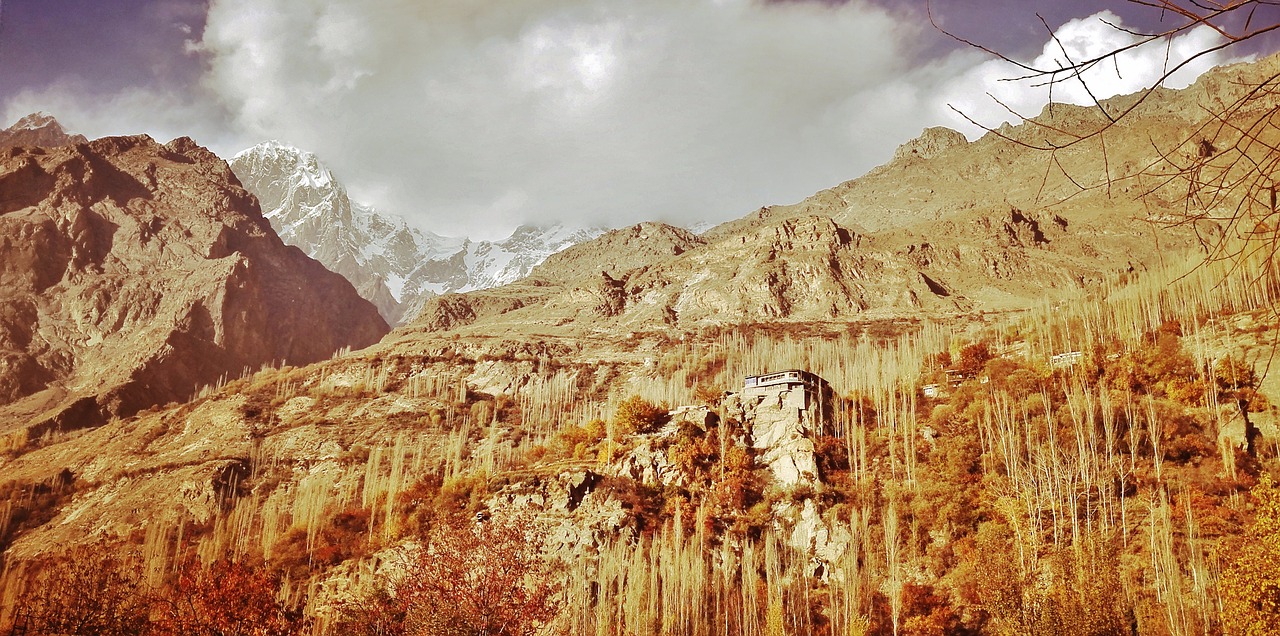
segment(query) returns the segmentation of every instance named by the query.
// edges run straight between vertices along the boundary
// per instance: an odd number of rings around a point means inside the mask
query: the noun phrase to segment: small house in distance
[[[1051,368],[1070,368],[1080,363],[1084,357],[1082,351],[1071,351],[1052,355],[1050,361]]]
[[[753,406],[769,400],[779,400],[779,406],[798,408],[802,417],[808,418],[813,429],[823,432],[832,414],[833,391],[829,383],[820,376],[804,370],[792,369],[767,374],[747,376],[744,380],[742,399],[744,406]]]

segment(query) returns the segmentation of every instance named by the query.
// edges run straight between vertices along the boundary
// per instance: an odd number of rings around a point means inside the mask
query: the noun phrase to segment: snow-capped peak
[[[12,126],[10,130],[14,131],[29,130],[39,130],[51,126],[56,126],[61,129],[60,125],[54,117],[42,111],[38,111],[22,118]]]
[[[264,214],[285,242],[299,247],[331,269],[349,278],[360,294],[378,306],[384,317],[393,324],[415,317],[423,302],[438,294],[476,290],[506,284],[523,277],[552,253],[600,235],[606,230],[555,225],[543,228],[523,225],[501,241],[472,241],[466,238],[442,236],[414,228],[401,217],[381,213],[366,205],[351,201],[339,180],[314,154],[274,140],[264,142],[235,155],[229,163],[245,188],[259,197]]]
[[[276,172],[286,172],[304,180],[313,187],[325,187],[335,182],[331,171],[323,166],[315,154],[272,139],[236,154],[232,159],[232,163],[255,164],[262,168],[270,167]]]

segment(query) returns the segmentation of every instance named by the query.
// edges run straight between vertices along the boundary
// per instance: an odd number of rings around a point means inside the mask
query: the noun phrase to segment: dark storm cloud
[[[51,82],[76,78],[88,90],[98,93],[111,93],[123,86],[184,86],[196,82],[203,70],[200,59],[184,52],[185,44],[203,30],[207,4],[201,0],[8,0],[3,3],[3,30],[0,34],[0,94],[10,95],[25,89],[41,88]]]

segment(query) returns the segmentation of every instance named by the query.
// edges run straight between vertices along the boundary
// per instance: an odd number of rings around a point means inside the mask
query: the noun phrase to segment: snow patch
[[[582,228],[559,224],[546,227],[522,226],[501,241],[473,241],[465,237],[442,236],[410,226],[405,219],[351,200],[338,178],[313,154],[273,140],[236,154],[229,163],[246,188],[262,201],[264,215],[284,240],[353,282],[370,299],[391,296],[401,311],[418,307],[427,298],[448,293],[472,291],[507,284],[524,277],[552,254],[605,233],[605,228]],[[389,320],[399,317],[395,308],[380,307]]]

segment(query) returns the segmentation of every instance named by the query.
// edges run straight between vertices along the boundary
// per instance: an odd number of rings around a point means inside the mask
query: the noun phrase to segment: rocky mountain
[[[956,131],[933,127],[902,146],[887,165],[791,205],[769,206],[695,236],[671,226],[641,224],[565,250],[534,270],[530,279],[506,287],[428,301],[414,330],[468,329],[478,332],[631,331],[764,322],[843,322],[925,316],[940,317],[1025,308],[1086,293],[1099,284],[1166,264],[1169,256],[1200,245],[1190,226],[1176,224],[1188,185],[1173,168],[1200,160],[1205,108],[1237,100],[1243,87],[1259,84],[1280,65],[1275,57],[1255,63],[1214,70],[1185,90],[1117,97],[1103,103],[1110,112],[1131,112],[1097,137],[1086,136],[1108,121],[1096,108],[1057,105],[1021,126],[1006,126],[972,142]],[[1255,104],[1252,111],[1237,113],[1242,129],[1267,109]],[[1206,224],[1197,230],[1208,237],[1221,230]]]
[[[247,189],[258,197],[268,218],[285,243],[295,245],[351,281],[363,297],[374,303],[389,323],[398,323],[416,316],[423,302],[436,295],[496,287],[525,277],[541,260],[565,247],[598,236],[603,230],[571,228],[560,225],[545,227],[520,226],[509,238],[497,241],[478,241],[437,235],[410,227],[402,218],[378,212],[350,199],[346,189],[314,154],[272,141],[257,145],[236,155],[229,163]]]
[[[1124,218],[1105,223],[1089,222],[1069,213],[1031,212],[1010,207],[1002,211],[973,211],[923,227],[871,233],[843,226],[831,217],[818,215],[764,219],[734,231],[699,238],[668,225],[644,224],[614,232],[551,257],[526,280],[504,287],[429,300],[413,327],[430,330],[462,328],[479,332],[545,330],[548,324],[568,330],[648,330],[768,322],[847,322],[913,316],[946,316],[1029,307],[1048,299],[1079,293],[1123,273],[1153,266],[1161,255],[1147,238],[1148,225]],[[1165,248],[1187,248],[1193,243],[1188,235],[1167,237]],[[657,254],[649,253],[665,236],[679,238]],[[616,254],[645,255],[631,261],[617,259]]]
[[[55,147],[88,142],[82,135],[67,133],[59,122],[53,117],[44,113],[33,113],[22,118],[9,128],[0,131],[0,150],[16,147],[32,146]]]
[[[146,136],[108,138],[54,148],[18,147],[0,152],[0,422],[16,448],[48,431],[90,426],[158,404],[187,401],[200,386],[268,364],[304,364],[324,359],[343,347],[364,347],[377,341],[389,329],[372,305],[359,297],[348,282],[294,248],[284,245],[224,161],[186,137],[162,145]],[[59,131],[56,122],[45,122],[43,131]]]
[[[1275,469],[1275,456],[1248,441],[1255,426],[1268,449],[1278,437],[1280,377],[1254,377],[1274,352],[1276,283],[1269,259],[1165,272],[1196,239],[1164,221],[1175,214],[1175,193],[1146,185],[1151,147],[1187,134],[1203,95],[1230,101],[1232,87],[1275,73],[1261,65],[1217,71],[1186,93],[1160,92],[1134,114],[1148,121],[1145,130],[1111,129],[1106,155],[1082,145],[1047,154],[1016,142],[1054,131],[1084,130],[1093,114],[1072,108],[971,143],[950,130],[928,130],[877,171],[793,205],[765,208],[701,234],[659,223],[640,223],[557,252],[515,284],[431,298],[421,316],[366,349],[303,366],[267,369],[192,400],[118,419],[90,431],[9,445],[0,462],[9,496],[0,528],[7,582],[21,579],[50,555],[119,545],[159,578],[195,554],[264,563],[321,623],[362,593],[415,544],[455,529],[473,538],[513,517],[566,577],[561,632],[707,633],[731,624],[734,633],[779,631],[784,616],[798,633],[895,633],[896,621],[928,633],[1175,633],[1171,617],[1219,606],[1235,564],[1214,575],[1203,565],[1245,545],[1253,471]],[[95,335],[122,320],[169,324],[152,309],[165,285],[201,284],[257,241],[283,249],[221,164],[183,140],[164,147],[131,137],[50,151],[10,151],[0,165],[0,220],[31,225],[3,243],[4,264],[60,258],[73,265],[0,271],[0,283],[50,292],[24,295],[34,322],[62,316],[27,348]],[[136,252],[177,271],[92,295],[141,310],[95,312],[83,293],[61,291],[122,268],[96,256],[127,241]],[[211,320],[194,314],[185,333],[222,333],[255,305],[222,303]],[[887,336],[853,328],[862,320],[944,319]],[[185,334],[165,344],[173,359],[205,359],[210,347],[190,354]],[[823,381],[772,382],[787,369],[808,369]],[[240,287],[213,281],[213,299],[231,298]],[[1183,622],[1179,631],[1216,633],[1216,624]],[[258,302],[278,313],[283,289]],[[115,193],[86,207],[84,191]],[[1029,315],[980,315],[1035,305]],[[1106,287],[1119,276],[1139,284]]]
[[[1180,168],[1202,159],[1200,143],[1218,134],[1216,153],[1232,147],[1230,127],[1206,126],[1206,114],[1219,112],[1230,104],[1245,103],[1246,90],[1280,69],[1280,57],[1273,56],[1255,62],[1213,69],[1184,90],[1164,89],[1103,100],[1103,106],[1111,115],[1126,114],[1112,124],[1098,108],[1060,104],[1048,106],[1029,122],[1016,126],[1006,124],[972,142],[956,131],[933,127],[899,148],[891,161],[863,175],[791,205],[766,206],[748,217],[723,224],[707,233],[713,237],[762,220],[814,215],[829,216],[840,225],[875,232],[915,226],[926,230],[933,222],[970,213],[1011,209],[1057,213],[1062,210],[1103,227],[1114,221],[1158,220],[1181,204],[1189,186],[1185,179],[1175,177]],[[1232,113],[1237,125],[1253,126],[1275,100],[1268,92],[1248,100],[1249,109]],[[1103,135],[1089,134],[1106,126]]]

